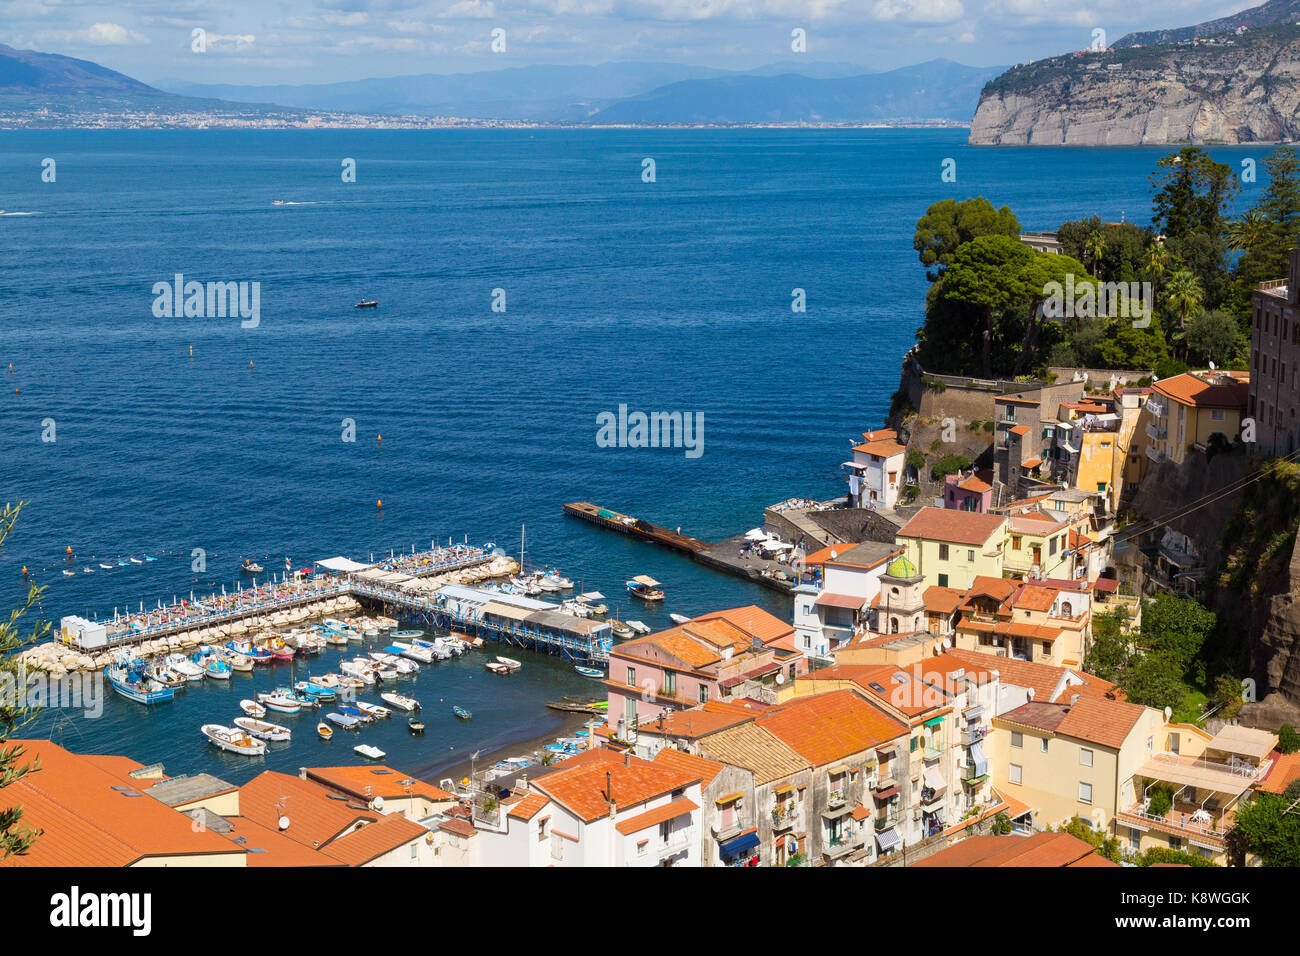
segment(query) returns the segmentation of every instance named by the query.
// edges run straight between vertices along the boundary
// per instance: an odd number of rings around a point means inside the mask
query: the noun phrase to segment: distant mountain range
[[[969,142],[976,145],[1115,145],[1205,143],[1293,142],[1300,139],[1300,0],[1274,0],[1236,15],[1181,29],[1129,35],[1109,50],[1081,51],[1017,66],[985,85],[971,127]]]
[[[262,86],[169,83],[161,90],[89,61],[0,45],[0,107],[12,116],[22,109],[85,113],[89,111],[162,111],[177,114],[232,110],[281,115],[286,111],[457,118],[543,123],[656,124],[867,123],[919,121],[966,122],[973,112],[982,84],[1002,71],[998,68],[973,68],[942,59],[881,73],[850,63],[780,62],[743,72],[667,63],[618,62],[589,66],[540,65],[462,74],[427,74],[323,84]]]

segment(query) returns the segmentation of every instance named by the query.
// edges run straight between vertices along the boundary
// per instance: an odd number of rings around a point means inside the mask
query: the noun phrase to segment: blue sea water
[[[561,503],[589,499],[713,541],[761,524],[763,506],[793,496],[830,497],[843,492],[839,466],[851,437],[880,424],[920,322],[926,281],[911,244],[915,221],[932,201],[980,195],[1011,207],[1028,230],[1095,213],[1104,219],[1147,222],[1151,189],[1148,178],[1163,149],[975,149],[964,145],[965,131],[107,131],[0,132],[0,498],[30,502],[0,559],[0,598],[13,603],[25,564],[48,587],[45,616],[110,613],[199,588],[234,586],[244,555],[272,569],[337,554],[364,557],[435,540],[493,541],[516,553],[526,523],[529,562],[556,564],[586,587],[606,593],[624,615],[666,625],[668,614],[754,603],[788,614],[788,601],[759,587],[562,516]],[[79,729],[83,747],[165,759],[171,771],[212,769],[216,751],[205,752],[196,726],[229,715],[214,690],[152,714],[122,700],[108,702],[123,718]],[[392,763],[432,763],[446,750],[545,731],[544,703],[560,683],[498,683],[472,725],[396,741]],[[260,282],[260,325],[245,329],[237,318],[155,318],[153,285],[179,274],[198,279]],[[703,456],[689,459],[682,449],[603,448],[596,445],[596,417],[623,404],[633,410],[704,413]],[[623,582],[647,572],[668,585],[663,609],[626,608]],[[64,548],[73,547],[76,569],[103,559],[150,553],[162,559],[65,578]],[[447,668],[437,680],[449,700],[487,672]],[[1214,148],[1216,159],[1263,158],[1263,150]],[[190,551],[206,550],[207,574],[190,573]],[[293,766],[324,758],[302,741]],[[55,183],[41,182],[41,159],[56,159]],[[791,311],[792,289],[805,289],[805,314]],[[341,162],[356,159],[356,183],[343,182]],[[655,159],[656,182],[642,182],[643,158]],[[944,159],[956,159],[956,182],[941,180]],[[47,734],[59,721],[46,714],[30,733]],[[344,418],[356,421],[356,442],[342,441]],[[504,289],[506,312],[493,312],[493,290]],[[379,300],[378,310],[354,310],[362,298]]]

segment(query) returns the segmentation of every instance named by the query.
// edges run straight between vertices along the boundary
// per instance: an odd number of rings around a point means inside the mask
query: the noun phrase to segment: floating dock
[[[586,502],[575,502],[563,505],[565,513],[608,529],[647,541],[652,542],[689,555],[695,555],[712,547],[708,542],[623,514]]]

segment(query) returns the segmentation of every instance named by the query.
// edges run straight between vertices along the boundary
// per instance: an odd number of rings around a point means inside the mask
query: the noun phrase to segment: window
[[[910,752],[915,752],[917,749],[918,741],[917,737],[913,736],[910,740]]]
[[[410,857],[412,861],[416,860],[418,855],[418,844],[412,844],[410,848]]]
[[[1005,407],[1005,421],[1010,422],[1014,422],[1016,419],[1015,410],[1015,406],[1009,405]]]
[[[1210,416],[1212,421],[1221,422],[1225,420],[1226,416],[1225,410],[1221,409],[1211,409]]]
[[[627,678],[626,683],[630,686],[636,686],[636,675],[635,668],[631,667],[628,667],[626,673]]]
[[[1012,732],[1011,737],[1011,747],[1020,748],[1023,746],[1023,736],[1021,732]]]
[[[637,842],[637,856],[643,856],[647,853],[648,840],[642,840]]]
[[[1080,803],[1092,804],[1092,784],[1080,781],[1078,787],[1078,799]]]
[[[672,671],[664,671],[663,680],[661,691],[665,696],[676,696],[676,674]]]
[[[709,698],[709,691],[707,685],[701,684],[698,689],[699,703],[706,703]]]
[[[1049,554],[1054,556],[1057,552],[1058,542],[1058,538],[1053,538],[1049,540]]]
[[[1079,752],[1079,761],[1080,765],[1089,767],[1093,766],[1094,755],[1092,750],[1083,748],[1081,748]]]
[[[542,818],[538,824],[538,842],[544,842],[548,837],[547,826],[548,818]]]
[[[1148,737],[1146,744],[1146,753],[1150,756],[1153,752],[1153,737]]]
[[[1022,550],[1022,536],[1016,535],[1012,537],[1012,548],[1017,551]]]
[[[1020,785],[1022,782],[1022,769],[1020,765],[1011,764],[1009,767],[1009,780],[1011,784]]]
[[[939,559],[943,561],[949,560],[949,545],[945,543],[941,543],[939,546]]]
[[[1040,748],[1041,752],[1046,753],[1048,752],[1048,738],[1045,737],[1040,739]]]
[[[967,554],[967,561],[972,564],[975,560],[975,551],[968,549]]]
[[[948,574],[938,574],[938,585],[941,587],[948,587]]]

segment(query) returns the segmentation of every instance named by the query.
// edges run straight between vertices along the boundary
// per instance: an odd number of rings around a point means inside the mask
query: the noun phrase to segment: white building
[[[890,560],[903,551],[897,545],[879,542],[865,542],[858,544],[835,544],[810,556],[804,564],[822,568],[821,585],[799,585],[794,592],[795,647],[810,657],[829,658],[836,649],[850,642],[858,631],[870,623],[867,617],[871,603],[880,591],[880,579]]]
[[[897,433],[891,429],[863,433],[864,442],[853,447],[853,459],[842,463],[848,474],[850,504],[856,508],[894,509],[903,482],[906,459],[906,448],[897,442]]]

